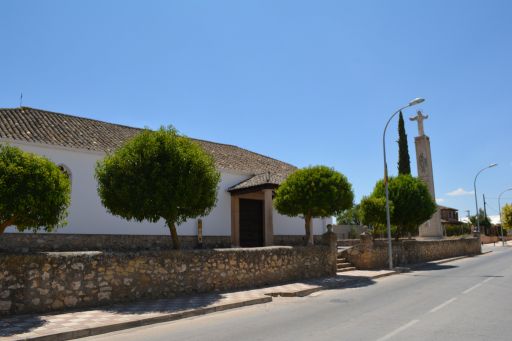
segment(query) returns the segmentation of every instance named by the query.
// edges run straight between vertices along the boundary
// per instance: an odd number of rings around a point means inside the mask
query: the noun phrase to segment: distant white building
[[[46,156],[69,174],[72,182],[72,196],[67,225],[54,233],[94,234],[169,235],[163,221],[157,223],[141,222],[129,222],[108,213],[101,203],[97,193],[97,184],[94,178],[94,170],[96,162],[138,133],[141,129],[74,116],[26,107],[7,109],[0,109],[0,142],[16,146],[24,150]],[[304,235],[304,220],[298,217],[292,218],[281,215],[272,207],[273,192],[286,177],[296,169],[294,166],[235,146],[200,140],[194,140],[215,158],[216,165],[221,174],[217,205],[208,216],[202,218],[204,236],[230,236],[232,246],[251,246],[271,245],[276,237]],[[179,236],[197,236],[198,219],[190,219],[178,227]],[[331,218],[313,220],[314,234],[323,234]],[[15,232],[15,228],[11,227],[5,232]]]

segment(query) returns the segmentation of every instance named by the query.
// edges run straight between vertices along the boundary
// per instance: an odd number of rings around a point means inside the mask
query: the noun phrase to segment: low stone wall
[[[469,255],[476,255],[481,253],[480,238],[469,237],[469,238],[434,240],[405,240],[393,241],[392,245],[393,255],[393,262],[395,266],[403,266],[411,264],[421,263],[441,259]],[[345,251],[347,260],[359,269],[383,269],[388,267],[388,245],[386,240],[374,240],[369,236],[362,235],[360,243]]]
[[[482,234],[481,236],[480,234],[481,243],[483,244],[496,243],[502,240],[500,236],[487,236]],[[504,239],[507,241],[512,240],[512,236],[504,236]]]
[[[24,233],[5,233],[0,236],[0,253],[5,252],[27,253],[32,252],[82,251],[147,251],[172,250],[172,241],[170,235],[118,235],[96,234],[77,234],[43,233],[34,234]],[[203,236],[203,243],[202,248],[210,249],[217,248],[226,248],[231,247],[231,236]],[[306,240],[304,235],[274,235],[274,245],[299,246],[305,245]],[[197,240],[197,236],[179,236],[182,249],[194,249],[199,248]],[[315,235],[315,243],[322,243],[322,235]]]
[[[34,234],[22,233],[6,233],[0,236],[0,252],[21,252],[25,253],[32,252],[63,251],[139,251],[147,250],[154,251],[172,249],[172,241],[170,235],[118,235],[96,234],[77,234],[43,233]],[[225,248],[231,246],[231,236],[203,236],[203,246],[206,248]],[[187,249],[198,248],[197,236],[179,236],[182,248]]]
[[[361,243],[361,240],[359,239],[338,239],[337,244],[339,246],[353,246],[357,245]]]
[[[274,235],[274,245],[289,246],[302,246],[306,244],[306,239],[305,235]],[[322,235],[316,235],[315,234],[314,239],[315,244],[319,244],[322,243]]]
[[[335,239],[330,234],[326,234],[325,245],[310,247],[276,247],[200,250],[172,250],[156,252],[63,252],[24,254],[0,254],[0,314],[10,314],[44,312],[73,308],[82,308],[143,299],[152,299],[199,293],[256,287],[295,280],[336,275],[336,254]]]
[[[360,235],[361,233],[368,232],[368,228],[367,226],[359,225],[332,225],[333,228],[333,232],[337,234],[338,238],[343,240],[353,238]],[[353,234],[352,236],[350,235]]]

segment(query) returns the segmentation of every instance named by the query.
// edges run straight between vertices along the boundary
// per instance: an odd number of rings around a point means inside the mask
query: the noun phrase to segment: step
[[[353,264],[346,262],[342,262],[344,263],[337,263],[337,267],[340,268],[351,267],[352,265]]]
[[[337,258],[337,262],[346,262],[346,258]]]
[[[338,273],[343,272],[355,270],[357,269],[354,267],[348,267],[346,268],[338,269],[337,271]]]

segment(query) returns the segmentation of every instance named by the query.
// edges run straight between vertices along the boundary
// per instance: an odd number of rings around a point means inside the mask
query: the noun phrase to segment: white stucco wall
[[[16,146],[24,150],[46,156],[55,163],[59,165],[64,165],[70,170],[72,182],[71,205],[68,211],[67,225],[53,233],[102,234],[168,235],[169,232],[163,221],[157,223],[141,222],[130,222],[109,214],[103,206],[97,193],[97,183],[94,177],[95,163],[106,155],[100,152],[84,151],[68,148],[20,142],[8,142],[11,146]],[[203,217],[203,235],[226,236],[231,236],[231,197],[227,189],[249,177],[251,175],[235,174],[221,171],[221,182],[219,187],[217,205],[208,216]],[[304,220],[298,217],[292,218],[281,215],[274,209],[273,217],[274,235],[304,235]],[[178,235],[197,235],[197,219],[191,219],[178,226]],[[326,225],[330,223],[332,219],[313,219],[314,234],[323,234],[326,230]],[[5,232],[15,232],[15,228],[11,227]]]
[[[305,222],[303,218],[297,217],[289,217],[279,214],[274,208],[273,219],[274,235],[305,235]],[[332,224],[332,218],[327,218],[323,219],[315,218],[313,221],[313,235],[322,234],[327,231],[327,224]]]
[[[96,189],[98,184],[94,178],[94,168],[97,160],[102,159],[105,154],[98,152],[80,151],[58,147],[10,142],[9,144],[30,152],[44,155],[57,164],[64,164],[71,172],[72,182],[71,205],[68,211],[67,225],[55,232],[60,233],[101,234],[134,234],[167,235],[169,232],[163,221],[157,223],[141,222],[129,222],[108,213],[101,203]],[[249,177],[245,175],[229,174],[222,171],[217,205],[208,216],[203,218],[203,235],[227,236],[231,235],[231,198],[226,189]],[[197,219],[192,219],[178,226],[178,233],[182,235],[197,235]],[[15,228],[11,227],[5,232],[15,232]]]

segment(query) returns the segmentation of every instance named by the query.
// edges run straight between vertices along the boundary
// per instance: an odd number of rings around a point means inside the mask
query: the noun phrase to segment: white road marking
[[[490,277],[481,282],[475,285],[464,291],[463,290],[463,294],[466,294],[481,286],[483,284],[493,279],[493,277]]]
[[[457,299],[455,298],[453,298],[439,305],[431,310],[430,309],[430,313],[433,313],[441,309],[447,305],[451,303]]]
[[[389,339],[399,333],[419,322],[419,320],[413,320],[408,323],[402,326],[390,333],[378,339],[377,341],[384,341]]]
[[[466,294],[479,287],[484,283],[479,283],[475,285],[464,291],[463,290],[463,294]]]

